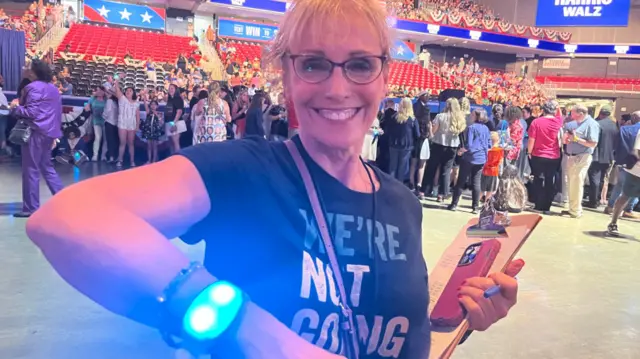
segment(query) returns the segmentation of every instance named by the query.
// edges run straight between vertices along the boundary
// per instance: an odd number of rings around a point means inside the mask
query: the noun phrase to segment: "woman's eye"
[[[308,59],[304,61],[303,60],[302,66],[304,71],[308,72],[319,71],[325,71],[327,68],[327,62],[321,59]]]
[[[371,63],[367,60],[362,59],[360,60],[354,60],[350,61],[347,65],[349,70],[353,71],[362,72],[371,71],[372,67]]]

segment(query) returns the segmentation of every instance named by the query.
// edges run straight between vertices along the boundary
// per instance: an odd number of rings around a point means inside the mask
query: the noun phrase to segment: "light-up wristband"
[[[218,339],[230,329],[237,322],[237,318],[242,316],[242,312],[248,299],[241,289],[226,281],[217,281],[206,288],[199,294],[189,307],[184,316],[182,323],[185,341],[193,343],[194,342],[199,343],[198,347],[202,347],[202,344],[209,343]]]

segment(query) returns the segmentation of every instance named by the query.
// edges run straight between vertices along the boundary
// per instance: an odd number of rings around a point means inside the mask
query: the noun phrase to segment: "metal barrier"
[[[640,85],[628,84],[595,83],[571,82],[557,82],[545,80],[544,85],[556,91],[561,90],[593,91],[606,92],[633,92],[637,93],[640,92]]]

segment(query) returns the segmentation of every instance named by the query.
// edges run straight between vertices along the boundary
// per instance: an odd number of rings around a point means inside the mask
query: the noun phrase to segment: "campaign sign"
[[[218,22],[218,35],[221,37],[228,37],[253,41],[269,41],[274,38],[278,31],[278,27],[273,25],[259,24],[251,22],[240,21],[222,18],[220,18]]]
[[[552,26],[628,26],[630,7],[631,0],[538,0],[536,23],[537,27]]]
[[[162,8],[126,3],[122,3],[100,0],[84,0],[84,20],[94,22],[126,26],[159,30],[165,31],[166,10]]]

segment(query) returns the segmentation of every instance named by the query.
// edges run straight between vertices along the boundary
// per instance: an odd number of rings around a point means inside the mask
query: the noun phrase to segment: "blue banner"
[[[536,22],[536,26],[542,27],[547,26],[628,26],[631,0],[538,0],[538,4]]]
[[[211,0],[212,3],[216,3],[220,4],[229,5],[239,6],[247,8],[277,12],[285,12],[288,6],[286,2],[282,1],[266,0]]]
[[[251,22],[247,22],[228,19],[220,18],[218,22],[218,36],[223,37],[229,37],[254,41],[270,41],[277,33],[278,27],[273,25],[259,24]]]
[[[126,3],[122,3],[100,0],[84,0],[84,20],[94,22],[159,30],[165,31],[166,10],[162,8]]]

